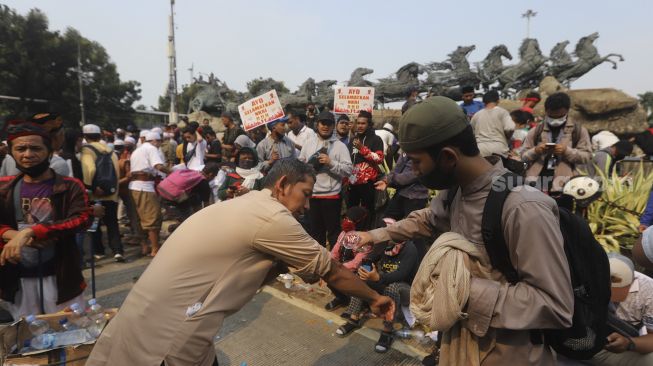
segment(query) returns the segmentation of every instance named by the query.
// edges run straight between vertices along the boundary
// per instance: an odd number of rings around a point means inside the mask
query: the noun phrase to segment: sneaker
[[[95,256],[94,254],[94,258],[97,262],[98,261],[102,259],[106,257],[103,255],[96,254]]]
[[[117,262],[124,263],[125,261],[125,260],[122,254],[118,253],[114,255],[114,260]]]

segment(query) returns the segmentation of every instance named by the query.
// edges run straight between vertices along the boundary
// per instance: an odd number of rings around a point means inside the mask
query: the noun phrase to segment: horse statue
[[[510,89],[518,90],[535,87],[544,76],[544,71],[548,58],[542,54],[537,39],[527,38],[522,43],[519,50],[520,60],[516,65],[508,66],[498,77],[499,84],[501,89],[505,95],[509,94]]]
[[[481,80],[481,84],[485,90],[489,90],[489,86],[497,81],[500,74],[505,70],[506,66],[503,65],[503,58],[506,58],[511,61],[513,57],[505,45],[501,44],[492,48],[484,60],[480,63],[476,63],[476,67],[478,71],[478,75]]]
[[[611,63],[613,69],[617,69],[617,62],[611,59],[611,57],[616,57],[620,61],[624,61],[623,55],[612,53],[605,56],[600,56],[597,49],[593,44],[595,40],[599,37],[599,33],[595,32],[580,39],[577,44],[574,53],[577,59],[572,65],[565,69],[554,75],[561,83],[564,82],[569,83],[579,78],[587,73],[597,66],[605,62]]]
[[[332,87],[338,82],[335,80],[324,80],[316,83],[316,94],[312,101],[321,106],[324,106],[329,104],[333,104],[334,95],[334,91]]]
[[[352,73],[347,85],[353,87],[370,87],[374,86],[373,83],[365,79],[364,76],[371,74],[375,71],[368,68],[360,67],[355,69]]]
[[[392,77],[379,79],[375,92],[375,97],[384,103],[403,100],[406,96],[406,92],[409,87],[416,87],[420,85],[419,75],[427,71],[422,65],[412,62],[399,68],[395,74],[397,77]]]
[[[285,107],[296,108],[304,108],[308,102],[312,101],[312,100],[316,94],[316,86],[314,78],[308,78],[305,82],[300,85],[297,91],[289,94],[283,94],[279,96],[281,104]]]
[[[454,86],[467,85],[476,86],[480,81],[477,74],[471,70],[467,57],[471,52],[475,50],[475,45],[469,46],[460,46],[454,51],[448,55],[448,59],[443,62],[436,62],[427,64],[426,68],[430,71],[425,84],[431,87],[432,91],[437,94],[443,90]],[[442,70],[450,70],[444,72]]]
[[[201,87],[189,104],[188,113],[193,112],[205,111],[208,112],[220,112],[224,111],[228,101],[233,100],[236,92],[231,90],[225,83],[216,78],[213,78],[210,83],[204,82],[197,82]]]

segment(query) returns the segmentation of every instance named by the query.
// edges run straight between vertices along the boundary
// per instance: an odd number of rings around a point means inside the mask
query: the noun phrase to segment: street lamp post
[[[529,8],[523,15],[522,13],[522,17],[527,19],[527,39],[530,38],[530,24],[531,18],[535,17],[538,14]]]
[[[171,11],[169,19],[168,55],[169,59],[169,85],[170,107],[169,116],[170,114],[170,123],[178,123],[178,114],[176,110],[177,89],[176,56],[174,28],[174,0],[170,0],[170,7]]]

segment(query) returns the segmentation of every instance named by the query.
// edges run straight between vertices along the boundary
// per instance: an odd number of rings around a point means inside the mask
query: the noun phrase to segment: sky
[[[262,76],[282,80],[292,92],[310,76],[316,80],[335,79],[344,83],[356,67],[368,67],[376,71],[367,78],[372,80],[389,76],[405,63],[442,61],[459,45],[477,45],[469,57],[471,63],[481,61],[493,46],[504,43],[513,55],[513,63],[517,61],[519,44],[526,35],[526,20],[520,16],[529,8],[538,13],[531,21],[531,37],[537,38],[545,56],[558,41],[569,40],[568,52],[572,52],[578,38],[598,31],[601,37],[594,43],[601,54],[620,53],[626,58],[615,71],[606,62],[572,84],[572,88],[614,87],[633,95],[653,89],[653,74],[651,67],[653,56],[653,36],[650,25],[653,0],[612,1],[604,0],[551,0],[457,1],[415,0],[411,1],[347,0],[314,1],[310,0],[239,1],[209,0],[177,0],[175,6],[178,83],[180,87],[190,81],[189,67],[193,66],[195,77],[212,72],[232,89],[244,91],[248,81]],[[167,38],[170,0],[41,0],[0,0],[23,15],[33,8],[39,8],[48,16],[51,30],[62,30],[72,27],[80,31],[82,35],[103,45],[117,66],[122,80],[138,80],[142,85],[142,104],[156,107],[158,97],[164,93],[168,80]]]

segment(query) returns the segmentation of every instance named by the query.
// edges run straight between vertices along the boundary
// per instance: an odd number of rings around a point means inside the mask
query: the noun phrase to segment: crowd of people
[[[89,364],[98,365],[138,359],[153,365],[165,360],[170,365],[213,364],[215,356],[204,344],[212,331],[214,336],[225,315],[240,308],[252,295],[272,266],[271,256],[285,263],[297,274],[323,277],[334,295],[324,308],[330,312],[342,307],[344,320],[335,333],[343,338],[361,326],[374,313],[384,316],[384,325],[374,351],[385,352],[393,345],[395,322],[413,326],[415,319],[411,299],[421,299],[425,293],[415,293],[415,283],[428,280],[417,270],[426,263],[437,267],[448,252],[433,253],[431,244],[441,233],[454,232],[457,237],[439,237],[446,247],[465,252],[469,278],[459,313],[465,312],[464,325],[456,330],[469,342],[474,338],[476,354],[464,355],[449,350],[459,343],[444,335],[442,364],[520,364],[552,364],[557,357],[545,343],[530,341],[532,329],[569,328],[574,314],[574,301],[556,201],[568,179],[581,174],[611,176],[618,162],[633,153],[633,141],[646,152],[646,135],[621,140],[608,130],[592,136],[568,115],[572,105],[568,94],[558,92],[545,99],[543,119],[533,115],[541,95],[529,92],[522,107],[511,112],[499,106],[499,93],[490,90],[478,101],[473,88],[464,87],[460,105],[445,97],[431,97],[419,102],[418,91],[409,89],[400,124],[385,123],[378,130],[372,112],[360,111],[356,116],[338,115],[309,103],[304,110],[287,109],[285,117],[245,132],[230,113],[220,115],[224,131],[215,131],[208,119],[139,130],[132,125],[111,131],[89,123],[80,130],[64,128],[62,116],[45,112],[6,124],[7,141],[0,150],[0,233],[4,242],[0,256],[0,296],[13,317],[59,311],[83,300],[84,234],[94,217],[106,229],[91,234],[94,260],[105,257],[104,237],[115,261],[125,262],[124,244],[140,245],[140,255],[157,258],[135,286],[116,320],[111,322]],[[495,179],[506,173],[505,167],[521,166],[527,187],[509,195],[501,212],[503,237],[519,281],[508,284],[482,251],[484,206]],[[653,332],[653,280],[635,269],[633,262],[624,256],[610,256],[614,314],[643,333]],[[589,362],[596,365],[641,365],[653,363],[653,333],[631,338],[613,331],[604,349]],[[202,310],[178,324],[188,343],[171,347],[172,339],[160,335],[173,326],[143,322],[137,309],[164,302],[181,313],[160,309],[173,322],[182,321],[181,311],[198,300]],[[644,267],[653,265],[653,196],[642,219],[642,236],[633,250],[634,259]],[[139,329],[157,339],[151,344],[130,345]],[[164,218],[178,221],[167,230],[172,234],[163,244],[160,236]],[[189,285],[188,281],[198,282],[184,289],[190,298],[175,298],[170,291]],[[352,233],[357,234],[359,249],[348,244]],[[244,274],[222,273],[236,264]],[[437,313],[434,301],[420,308]],[[235,246],[245,242],[257,255]],[[224,249],[211,248],[218,236]],[[129,228],[122,236],[121,223]]]

